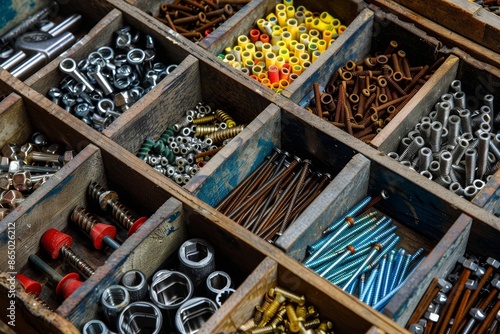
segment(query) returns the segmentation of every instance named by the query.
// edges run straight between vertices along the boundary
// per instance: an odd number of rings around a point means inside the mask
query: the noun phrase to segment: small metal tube
[[[411,142],[408,146],[399,157],[399,161],[410,160],[415,154],[418,150],[424,146],[424,141],[422,137],[420,136],[416,136]]]
[[[155,305],[161,309],[167,320],[173,321],[177,308],[184,302],[192,297],[194,289],[192,281],[186,274],[176,271],[160,270],[154,274],[150,289],[150,298]]]
[[[430,180],[434,179],[433,178],[432,174],[427,170],[424,170],[420,172],[421,175],[429,179]]]
[[[80,14],[75,14],[68,17],[53,27],[48,31],[49,34],[55,37],[67,31],[72,31],[76,30],[79,25],[81,21],[82,17]]]
[[[422,122],[419,130],[421,135],[425,142],[429,144],[430,143],[431,129],[432,126],[430,122]]]
[[[12,70],[15,67],[19,64],[26,59],[27,55],[26,53],[20,50],[15,53],[7,59],[2,63],[0,63],[0,67],[1,67],[8,71]]]
[[[440,151],[442,140],[442,134],[443,128],[441,123],[435,120],[432,124],[431,130],[430,143],[431,149],[433,153],[436,153]]]
[[[472,185],[468,186],[464,189],[464,195],[466,199],[470,200],[476,195],[477,195],[478,190],[473,186]]]
[[[403,153],[410,144],[413,141],[410,138],[406,137],[402,139],[399,145],[398,151],[398,155],[399,154]]]
[[[477,163],[477,153],[475,149],[467,149],[465,153],[465,183],[466,187],[471,186],[473,181],[475,178],[475,171]]]
[[[483,101],[484,105],[489,107],[492,110],[494,110],[494,96],[490,94],[488,94],[484,96]]]
[[[452,182],[449,187],[449,190],[456,194],[460,196],[462,196],[464,192],[464,190],[459,182]]]
[[[489,133],[483,132],[479,135],[478,153],[477,172],[476,178],[482,179],[484,176],[486,172],[488,161],[488,152],[490,137]]]
[[[429,166],[428,169],[428,171],[432,174],[433,178],[433,179],[437,179],[440,175],[440,165],[438,161],[432,161]]]
[[[82,330],[82,334],[106,334],[110,333],[107,327],[102,321],[94,319],[87,322],[84,326]]]
[[[452,182],[451,183],[451,178],[447,175],[444,176],[440,175],[439,177],[435,179],[436,183],[437,183],[443,186],[444,187],[449,188],[449,187]]]
[[[232,281],[230,275],[223,271],[214,271],[207,276],[206,283],[206,290],[207,292],[206,296],[211,299],[215,301],[216,296],[222,291],[232,287]]]
[[[461,121],[460,117],[456,115],[451,115],[448,120],[448,136],[447,140],[448,144],[453,144],[455,139],[456,138],[460,135],[460,131],[461,127],[460,123]]]
[[[469,110],[468,109],[464,109],[459,111],[459,116],[461,120],[461,125],[462,133],[473,133],[471,123],[471,114]]]
[[[420,172],[428,170],[429,166],[433,159],[432,155],[432,151],[427,147],[422,147],[419,151],[419,160],[418,169]]]
[[[450,103],[448,102],[441,102],[436,104],[436,110],[437,112],[436,121],[440,122],[443,128],[446,128],[448,121],[450,111],[452,107]]]
[[[123,275],[121,279],[121,283],[129,293],[131,302],[140,301],[145,299],[148,293],[148,286],[145,275],[139,270],[129,270]]]
[[[475,180],[474,180],[472,185],[478,190],[478,192],[485,186],[485,182],[481,180],[477,179]]]
[[[457,92],[461,91],[461,81],[459,80],[453,80],[450,86],[453,91]]]
[[[453,96],[454,106],[459,108],[464,109],[466,108],[466,95],[465,93],[461,91],[458,91],[453,94]]]
[[[439,156],[440,170],[441,177],[442,176],[449,176],[451,170],[452,162],[452,156],[450,152],[448,151],[442,151]]]

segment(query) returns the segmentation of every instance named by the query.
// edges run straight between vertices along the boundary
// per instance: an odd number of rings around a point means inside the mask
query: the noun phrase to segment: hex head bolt
[[[86,232],[88,233],[90,237],[93,241],[93,244],[96,249],[102,249],[103,243],[112,249],[115,250],[119,248],[120,244],[113,239],[116,237],[116,227],[111,225],[97,222],[95,218],[87,211],[83,207],[77,206],[72,212],[71,217],[71,221],[82,228]]]
[[[39,298],[40,292],[41,294],[42,287],[40,283],[22,274],[17,274],[16,277],[17,281],[21,284],[24,290],[33,300],[41,305],[47,309],[51,311],[54,311],[51,307],[46,304],[46,302]]]
[[[434,277],[432,280],[420,301],[407,323],[409,329],[409,325],[416,323],[420,319],[422,318],[428,306],[440,290],[445,290],[442,292],[447,293],[451,288],[451,284],[443,279]]]
[[[449,296],[448,301],[443,310],[443,315],[439,322],[439,327],[438,334],[444,334],[448,326],[450,320],[453,314],[465,287],[465,284],[469,278],[471,273],[477,270],[477,264],[470,260],[465,260],[462,265],[463,266],[463,270],[457,282],[454,286]]]
[[[467,311],[466,307],[470,299],[472,292],[477,290],[478,284],[477,280],[469,280],[465,284],[465,291],[462,298],[457,310],[454,316],[454,321],[452,326],[450,330],[450,334],[454,334],[458,332],[461,321],[466,317]]]
[[[89,265],[78,255],[71,249],[71,246],[73,241],[72,237],[56,229],[52,228],[44,233],[41,239],[41,244],[44,249],[48,252],[52,259],[57,259],[61,256],[66,260],[74,267],[80,271],[84,276],[88,278],[94,274],[94,269]]]
[[[478,308],[472,308],[469,312],[469,314],[472,318],[468,321],[465,327],[461,333],[464,334],[471,334],[476,322],[483,322],[485,319],[485,315],[484,311]]]
[[[499,295],[497,300],[493,307],[489,310],[485,319],[481,324],[475,331],[474,333],[477,334],[482,334],[486,333],[487,329],[492,325],[495,318],[498,320],[500,313],[499,315],[500,307],[500,295]]]
[[[92,182],[89,187],[89,194],[91,198],[98,202],[102,210],[106,211],[110,209],[114,218],[128,231],[128,236],[129,236],[136,232],[148,218],[144,216],[137,219],[134,218],[128,210],[123,204],[119,202],[119,198],[117,193],[110,190],[106,190],[96,182]]]
[[[67,298],[77,289],[78,289],[83,282],[79,280],[80,276],[76,273],[73,272],[68,274],[63,277],[56,271],[47,264],[41,259],[37,256],[32,254],[33,255],[29,255],[29,262],[37,268],[45,273],[51,280],[57,284],[55,292],[57,296],[63,299]]]
[[[75,60],[71,58],[65,58],[60,62],[59,67],[59,69],[64,73],[71,76],[72,77],[77,81],[85,86],[89,93],[95,90],[93,86],[81,72],[79,71]]]

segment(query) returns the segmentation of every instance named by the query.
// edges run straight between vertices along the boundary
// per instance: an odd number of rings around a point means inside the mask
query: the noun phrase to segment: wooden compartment
[[[435,74],[426,84],[392,121],[384,127],[380,133],[369,144],[386,154],[392,151],[397,151],[400,142],[423,116],[428,115],[442,95],[449,92],[451,82],[456,79],[461,80],[462,88],[467,97],[467,106],[471,111],[476,110],[482,105],[481,99],[486,93],[494,96],[494,106],[498,105],[500,97],[500,91],[497,87],[500,83],[500,73],[498,69],[483,68],[480,63],[467,60],[461,60],[451,55]],[[495,173],[488,183],[475,197],[472,202],[494,213],[498,213],[500,203],[496,199],[496,194],[498,190],[498,173]],[[490,132],[494,133],[498,132],[496,123]]]
[[[154,40],[156,52],[155,62],[161,62],[167,66],[171,64],[182,65],[183,61],[190,53],[178,46],[176,42],[166,38],[152,26],[143,21],[141,14],[136,11],[126,12],[110,8],[106,9],[110,12],[105,16],[93,27],[91,31],[80,40],[78,44],[60,56],[55,59],[41,70],[27,80],[26,84],[45,96],[52,87],[59,87],[60,82],[66,75],[59,70],[59,64],[63,58],[72,58],[78,63],[81,59],[85,59],[93,51],[102,46],[108,46],[115,47],[115,40],[116,36],[115,31],[125,26],[129,26],[144,35],[148,34],[152,36]],[[175,69],[171,75],[168,75],[140,99],[130,106],[118,119],[122,117],[128,119],[141,112],[144,107],[144,101],[147,99],[153,99],[170,86],[175,77]],[[75,7],[79,4],[70,1],[71,6]],[[112,5],[107,4],[108,7]]]
[[[398,292],[389,303],[383,313],[392,318],[398,323],[404,326],[413,312],[433,277],[445,278],[455,266],[459,257],[464,255],[464,253],[487,257],[492,257],[498,259],[500,255],[497,243],[500,223],[493,227],[486,224],[480,220],[472,219],[463,213],[456,222],[449,230],[438,244],[407,283],[405,287]]]
[[[379,313],[364,307],[356,298],[340,292],[338,288],[325,284],[315,275],[299,266],[292,260],[283,258],[283,261],[270,258],[266,258],[252,273],[229,300],[223,305],[217,314],[206,323],[204,330],[211,333],[233,333],[254,314],[255,306],[261,305],[265,293],[271,288],[278,286],[288,290],[296,294],[305,296],[306,304],[314,305],[320,315],[320,319],[332,321],[334,333],[370,333],[370,328],[374,325],[382,328],[389,333],[408,333],[404,329],[393,323]]]
[[[347,0],[348,1],[323,3],[324,2],[310,2],[304,1],[294,2],[294,6],[305,5],[308,10],[320,12],[327,11],[339,19],[347,28],[337,39],[318,59],[281,93],[288,97],[293,94],[303,95],[305,94],[302,90],[304,86],[309,86],[325,73],[331,65],[333,55],[338,53],[338,50],[344,48],[350,52],[354,51],[352,46],[355,46],[366,53],[369,47],[366,40],[366,34],[363,32],[371,31],[373,22],[373,12],[369,10],[362,10],[362,6],[355,1]],[[238,36],[243,34],[248,35],[250,31],[254,26],[257,19],[261,18],[274,11],[274,7],[283,1],[276,0],[270,1],[253,0],[235,15],[241,18],[231,26],[222,27],[202,40],[199,44],[208,51],[214,55],[223,54],[224,48],[236,45]],[[232,71],[241,72],[226,64]],[[220,59],[216,58],[218,62],[223,63]],[[258,81],[256,85],[261,85]]]
[[[231,153],[227,155],[220,154],[218,164],[205,171],[205,167],[201,170],[202,174],[194,177],[191,184],[185,187],[203,201],[215,207],[239,184],[268,157],[276,146],[302,159],[310,159],[312,163],[311,170],[330,173],[334,178],[349,161],[353,155],[353,151],[347,147],[339,146],[335,139],[326,135],[285,110],[271,104],[256,120],[246,133],[241,135],[241,140],[227,145]],[[292,224],[279,240],[284,239],[288,241],[282,243],[281,247],[287,250],[299,235],[306,231],[296,232],[300,225],[299,221],[310,220],[311,216],[306,211],[300,215],[296,222]],[[309,206],[319,207],[322,203],[329,202],[334,190],[331,182]]]
[[[429,19],[479,44],[496,52],[500,52],[500,43],[497,37],[500,30],[500,17],[484,8],[480,5],[466,0],[442,0],[434,2],[431,6],[428,2],[420,0],[406,1],[396,0],[397,3],[410,9],[424,17]],[[384,6],[386,1],[376,1],[372,1],[379,5]],[[418,24],[418,17],[414,17]]]

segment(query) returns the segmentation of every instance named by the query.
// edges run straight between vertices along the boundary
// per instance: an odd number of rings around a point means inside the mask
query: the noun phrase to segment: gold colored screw
[[[278,293],[277,292],[274,299],[272,302],[263,313],[263,315],[262,319],[257,327],[263,327],[269,322],[272,317],[274,317],[281,305],[282,304],[286,301],[286,298],[282,295]]]
[[[304,323],[304,327],[307,329],[309,329],[319,327],[320,323],[321,325],[321,320],[319,318],[315,318],[311,320]]]
[[[279,327],[269,325],[267,326],[250,330],[250,333],[253,334],[260,334],[277,333],[281,333],[285,331],[285,327],[283,326],[277,326]]]
[[[228,128],[232,128],[232,127],[236,126],[236,123],[229,114],[220,109],[218,109],[215,114],[216,118],[221,122],[225,122],[226,123]]]
[[[290,330],[292,333],[296,333],[300,331],[299,322],[294,308],[292,304],[287,304],[286,307],[286,312],[289,320],[289,324]]]
[[[214,115],[207,115],[207,116],[196,118],[193,119],[192,123],[195,125],[207,124],[212,122],[216,120],[216,116]]]
[[[286,313],[286,308],[282,306],[278,311],[274,318],[271,320],[270,325],[274,326],[278,326],[283,320],[283,317]]]
[[[242,333],[248,332],[252,329],[256,327],[255,322],[253,318],[250,318],[250,319],[241,325],[238,329],[239,332],[244,332]]]
[[[272,292],[270,292],[271,297],[272,296],[276,293],[278,293],[282,294],[286,298],[291,300],[299,305],[304,305],[305,303],[305,297],[302,295],[300,296],[289,291],[279,287],[276,287],[272,289],[271,288]]]
[[[206,136],[208,138],[212,139],[213,142],[216,143],[224,141],[224,140],[232,138],[238,135],[244,129],[245,125],[241,125],[222,130],[216,131]]]
[[[255,324],[259,324],[262,319],[263,314],[267,309],[269,307],[273,300],[268,291],[265,295],[264,300],[261,306],[256,306],[256,311],[253,319],[254,319]]]
[[[306,320],[307,316],[307,310],[305,306],[306,305],[298,305],[296,309],[296,312],[297,318],[299,322],[303,322]]]
[[[215,125],[197,125],[195,131],[195,136],[198,137],[204,136],[206,135],[208,136],[215,132],[219,130],[219,127]]]

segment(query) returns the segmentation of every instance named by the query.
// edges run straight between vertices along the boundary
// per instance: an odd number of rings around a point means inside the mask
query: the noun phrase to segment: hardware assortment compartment
[[[490,257],[497,259],[499,255],[495,240],[498,236],[498,229],[492,227],[462,214],[457,221],[450,229],[432,252],[428,256],[422,265],[415,273],[404,289],[400,290],[399,292],[387,306],[384,313],[399,323],[404,326],[422,297],[429,284],[434,277],[447,279],[447,277],[456,264],[458,259],[465,254],[471,254],[485,258]]]
[[[262,305],[264,295],[272,288],[278,286],[300,296],[304,296],[307,304],[313,305],[319,314],[321,320],[330,320],[333,324],[333,331],[340,333],[368,333],[372,325],[381,326],[381,323],[390,332],[404,332],[404,330],[396,325],[386,326],[387,319],[380,314],[368,309],[361,313],[357,312],[361,304],[354,298],[346,294],[339,294],[337,288],[322,284],[320,278],[302,268],[298,267],[293,261],[277,261],[267,257],[247,279],[219,311],[220,313],[208,322],[205,327],[206,331],[227,333],[234,332],[254,315],[255,306]]]
[[[37,74],[26,81],[27,85],[56,102],[63,108],[65,107],[63,95],[56,99],[49,96],[50,89],[59,87],[62,80],[67,76],[59,68],[61,61],[67,58],[72,58],[77,63],[101,47],[108,46],[115,48],[115,42],[118,38],[115,32],[123,27],[128,26],[140,33],[140,41],[137,45],[144,46],[146,33],[152,37],[156,54],[154,58],[155,63],[160,62],[166,67],[170,65],[179,65],[190,54],[172,41],[165,39],[162,34],[149,25],[143,24],[140,14],[136,12],[129,13],[113,9],[104,17],[80,43],[79,47],[58,57]],[[143,107],[142,102],[151,95],[157,95],[172,83],[173,77],[169,73],[162,79],[158,78],[150,90],[143,89],[144,93],[136,102],[130,93],[122,99],[127,102],[123,107],[119,107],[118,99],[112,109],[119,114],[112,116],[102,115],[112,121],[123,114],[132,115],[139,114]],[[110,98],[120,91],[128,92],[128,89],[119,89],[112,85],[115,91],[111,94],[103,94]],[[72,114],[76,114],[75,103],[70,106]],[[97,110],[92,111],[86,116],[94,120],[89,115],[97,114]],[[67,93],[64,89],[60,89],[63,93]],[[91,97],[93,93],[87,92]],[[78,94],[72,98],[78,98]],[[170,73],[175,72],[174,68]],[[115,50],[117,55],[119,50]],[[130,89],[134,88],[130,85]]]
[[[371,30],[373,19],[373,12],[369,10],[363,10],[355,1],[345,1],[341,3],[328,3],[328,4],[317,2],[309,3],[303,2],[294,3],[294,6],[305,5],[308,10],[315,11],[319,13],[326,11],[342,22],[347,28],[327,50],[323,52],[319,58],[281,93],[288,96],[297,91],[302,95],[301,90],[304,85],[312,84],[316,77],[320,76],[331,66],[332,56],[338,52],[338,50],[347,45],[346,50],[349,50],[350,46],[355,45],[363,50],[367,46],[362,31]],[[274,11],[274,7],[281,1],[254,1],[248,4],[236,15],[245,14],[243,18],[233,25],[230,30],[220,29],[209,35],[200,42],[200,45],[214,55],[223,54],[226,47],[237,45],[237,38],[241,35],[248,35],[250,30],[254,28],[255,21],[260,18],[265,17],[270,13]],[[222,63],[221,59],[216,60]]]
[[[466,108],[470,110],[471,115],[483,105],[484,96],[492,95],[494,108],[491,112],[491,133],[495,135],[498,131],[498,124],[495,120],[499,103],[500,93],[497,89],[500,79],[496,74],[480,67],[477,63],[473,63],[450,56],[436,73],[429,79],[428,86],[416,95],[400,113],[372,140],[371,145],[380,151],[386,153],[398,151],[398,146],[402,138],[407,135],[424,116],[428,116],[431,110],[435,110],[435,103],[439,101],[441,96],[449,92],[453,81],[458,79],[461,83],[461,90],[466,96]],[[499,210],[492,195],[498,191],[498,173],[489,173],[492,177],[473,199],[474,203],[496,214]]]
[[[243,141],[228,144],[234,151],[229,155],[207,175],[200,176],[203,182],[198,182],[198,176],[194,177],[192,186],[188,185],[187,190],[191,191],[199,198],[210,205],[215,207],[239,184],[265,160],[266,156],[270,155],[276,147],[302,159],[308,159],[312,161],[311,170],[329,173],[333,178],[342,169],[351,158],[353,153],[349,148],[338,146],[336,140],[301,120],[297,116],[279,108],[275,105],[270,105],[258,118],[254,126],[249,126],[245,137],[242,136]],[[311,204],[323,201],[325,196],[329,197],[329,189],[333,189],[327,180],[325,188]],[[287,228],[293,232],[285,232],[283,238],[289,233],[295,238],[295,223]],[[333,152],[329,149],[333,147],[337,147]],[[228,180],[227,175],[232,175]],[[306,217],[305,213],[301,216]]]
[[[268,100],[238,81],[235,77],[225,75],[217,70],[217,64],[206,62],[189,56],[177,69],[173,80],[165,91],[150,92],[151,96],[144,98],[150,103],[146,106],[136,115],[123,115],[103,133],[108,136],[114,141],[136,155],[143,145],[147,137],[157,141],[167,128],[179,123],[186,118],[186,111],[194,109],[200,102],[210,105],[213,113],[219,108],[232,117],[238,125],[244,125],[248,128],[253,128],[260,123],[259,115],[269,104]],[[204,181],[209,171],[231,154],[236,144],[231,145],[231,142],[240,143],[243,137],[247,139],[249,130],[245,128],[237,137],[214,156],[208,162],[187,184],[197,184]],[[181,133],[174,132],[175,137]],[[172,161],[171,165],[175,165]]]

